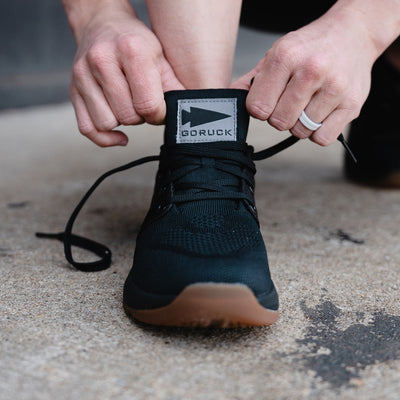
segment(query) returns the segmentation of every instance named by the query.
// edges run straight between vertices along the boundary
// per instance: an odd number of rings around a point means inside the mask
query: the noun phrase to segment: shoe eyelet
[[[157,211],[159,212],[163,212],[167,210],[168,210],[169,206],[168,204],[164,205],[161,205],[161,204],[157,206]]]

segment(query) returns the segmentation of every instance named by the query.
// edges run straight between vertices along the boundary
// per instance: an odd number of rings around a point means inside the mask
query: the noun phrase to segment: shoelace
[[[172,188],[168,202],[172,204],[186,203],[199,200],[220,199],[245,200],[253,204],[252,197],[240,190],[240,182],[245,181],[250,187],[254,186],[255,165],[251,158],[254,149],[245,143],[229,142],[223,143],[218,142],[214,143],[207,143],[205,147],[192,144],[181,144],[167,147],[163,146],[161,150],[160,163],[160,171],[168,171],[168,175],[159,182],[162,189]],[[203,180],[209,174],[205,171],[200,175],[203,179],[195,178],[197,172],[203,168],[210,168],[217,171],[219,176],[210,182]]]
[[[96,188],[108,177],[115,174],[152,161],[170,162],[162,158],[165,153],[163,145],[160,156],[147,156],[118,167],[107,172],[98,178],[82,198],[73,211],[67,223],[64,231],[59,233],[49,233],[37,232],[36,236],[40,238],[56,239],[63,243],[65,256],[68,262],[78,270],[88,272],[105,270],[110,267],[112,254],[109,248],[102,244],[87,238],[76,235],[72,233],[74,223],[79,213]],[[217,145],[207,149],[207,154],[193,146],[187,145],[180,145],[168,150],[168,158],[171,151],[176,154],[170,159],[174,160],[175,166],[179,164],[179,157],[182,156],[215,158],[227,160],[229,163],[222,163],[217,166],[223,171],[245,180],[251,185],[253,184],[247,175],[238,172],[229,162],[243,165],[255,172],[254,161],[266,159],[282,151],[296,143],[300,139],[291,136],[281,142],[264,150],[254,153],[251,146],[233,143],[229,146],[230,152],[224,152],[224,148]],[[227,190],[227,187],[232,186],[232,180],[209,183],[194,182],[189,185],[177,183],[178,194],[170,201],[176,203],[214,198],[244,199],[254,205],[252,197],[236,190]],[[92,262],[81,262],[75,261],[72,255],[72,245],[87,250],[97,255],[101,258]],[[357,161],[347,144],[342,134],[338,138],[355,163]],[[170,178],[174,181],[179,181],[181,171]],[[192,161],[195,167],[197,163]]]

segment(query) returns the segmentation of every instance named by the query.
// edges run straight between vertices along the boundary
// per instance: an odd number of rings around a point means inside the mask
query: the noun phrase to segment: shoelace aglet
[[[344,147],[347,152],[350,156],[356,165],[358,161],[357,159],[351,150],[342,133],[338,136],[337,140],[344,146]]]
[[[36,237],[41,238],[54,239],[63,242],[64,238],[64,232],[56,233],[52,233],[36,232],[35,235]]]

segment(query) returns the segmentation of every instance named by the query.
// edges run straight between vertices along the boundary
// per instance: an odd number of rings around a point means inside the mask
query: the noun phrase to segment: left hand
[[[362,106],[366,99],[370,88],[371,70],[377,55],[371,39],[361,18],[357,16],[334,12],[329,13],[297,31],[288,33],[274,43],[272,47],[254,69],[234,82],[231,87],[248,89],[247,107],[250,114],[256,118],[267,121],[279,131],[288,130],[295,136],[302,139],[309,138],[316,143],[323,146],[333,143],[346,125],[358,116]],[[298,119],[304,109],[311,120],[324,123],[318,130],[312,131],[304,127]],[[253,84],[250,88],[250,79],[255,76]]]

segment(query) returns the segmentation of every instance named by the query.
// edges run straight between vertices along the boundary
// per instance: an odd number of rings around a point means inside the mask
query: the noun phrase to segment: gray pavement
[[[134,322],[125,315],[121,304],[123,282],[130,268],[137,231],[149,205],[156,165],[146,165],[111,178],[92,198],[76,226],[76,231],[108,244],[114,252],[113,265],[108,271],[87,274],[71,269],[64,259],[61,243],[35,239],[34,231],[61,231],[67,218],[89,184],[104,171],[147,154],[157,154],[162,138],[162,127],[145,126],[128,128],[131,144],[122,149],[99,149],[78,134],[71,105],[63,104],[0,113],[0,216],[0,396],[2,400],[42,399],[160,399],[164,400],[203,399],[398,399],[400,394],[400,310],[399,306],[400,274],[400,191],[380,190],[354,185],[345,181],[342,175],[342,150],[339,143],[324,149],[305,141],[269,160],[258,163],[256,194],[262,232],[267,245],[273,277],[280,293],[282,318],[272,327],[249,329],[167,329],[148,327]],[[260,150],[286,134],[275,132],[264,123],[252,121],[248,142]]]
[[[207,399],[399,399],[400,351],[399,268],[400,191],[380,191],[344,182],[341,169],[342,150],[338,144],[324,149],[305,141],[270,160],[258,163],[257,199],[263,236],[267,244],[273,276],[280,293],[282,314],[277,324],[269,328],[221,330],[191,330],[151,328],[132,322],[124,313],[121,304],[122,285],[130,267],[137,232],[147,209],[152,190],[155,165],[147,165],[111,178],[93,198],[78,223],[76,231],[109,244],[115,254],[111,270],[87,274],[73,270],[65,262],[61,245],[57,242],[37,240],[34,236],[36,230],[61,231],[67,217],[87,186],[103,171],[146,154],[158,153],[163,128],[146,126],[129,128],[131,142],[126,149],[99,149],[77,134],[71,105],[65,104],[2,113],[0,117],[0,133],[4,144],[0,150],[0,204],[1,216],[0,245],[0,391],[2,399]],[[262,123],[253,121],[248,141],[261,149],[281,136]]]

